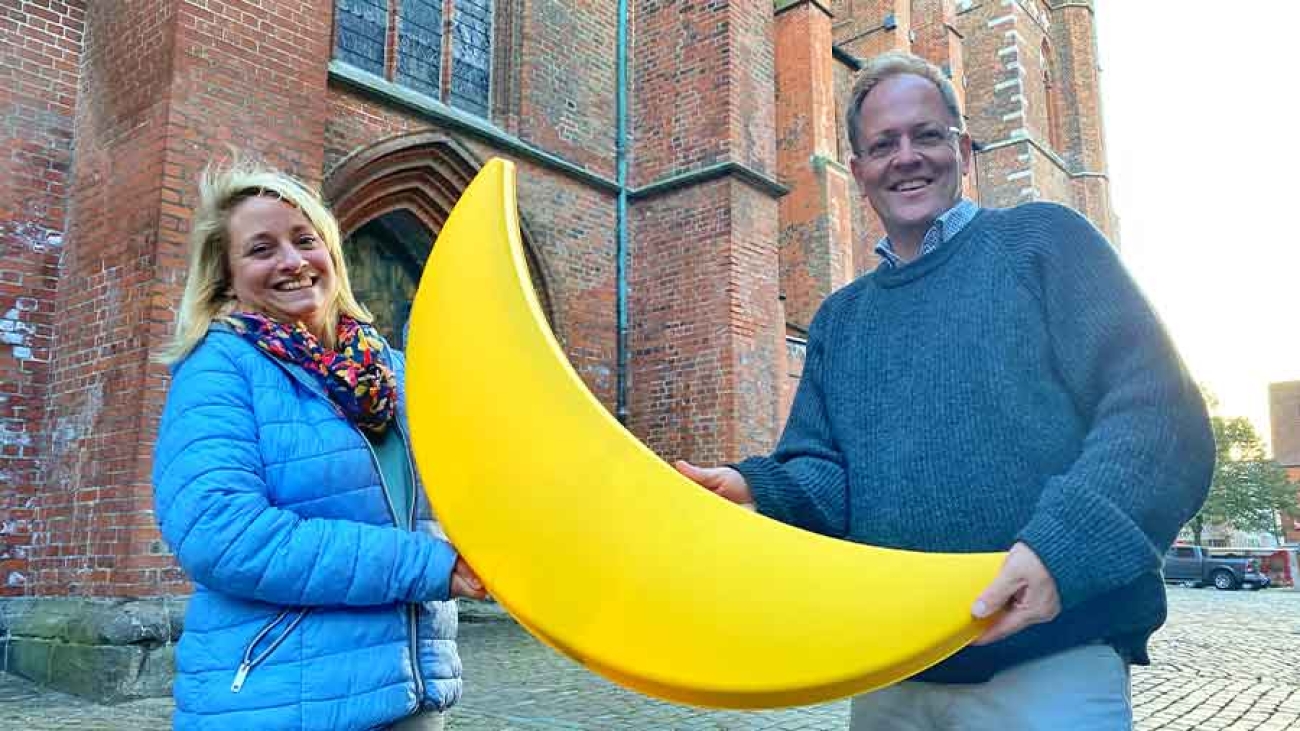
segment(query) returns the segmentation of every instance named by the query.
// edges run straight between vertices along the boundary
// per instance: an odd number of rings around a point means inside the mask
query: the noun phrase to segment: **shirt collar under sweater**
[[[951,208],[936,218],[925,234],[919,248],[919,253],[914,262],[927,255],[952,239],[973,220],[980,210],[979,206],[966,199],[962,198]],[[880,268],[899,268],[908,264],[895,251],[888,236],[881,238],[874,250],[881,257]]]

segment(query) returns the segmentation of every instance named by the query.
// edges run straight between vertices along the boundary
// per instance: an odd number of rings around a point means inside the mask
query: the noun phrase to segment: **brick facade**
[[[1300,468],[1300,381],[1270,383],[1269,393],[1271,432],[1271,443],[1274,457],[1282,466],[1290,468]]]
[[[465,172],[493,155],[519,164],[519,203],[531,264],[557,336],[586,384],[613,410],[618,384],[617,267],[617,5],[599,0],[496,0],[488,118],[479,118],[334,59],[335,0],[144,0],[132,3],[87,3],[82,0],[0,0],[0,420],[0,595],[142,598],[184,595],[189,588],[158,537],[151,508],[150,455],[168,378],[149,358],[167,342],[185,271],[185,243],[198,174],[207,162],[246,149],[324,189],[347,210],[345,235],[393,207],[409,207],[432,231]],[[772,447],[802,367],[802,337],[821,299],[877,262],[870,249],[882,232],[849,175],[842,103],[860,60],[885,49],[913,49],[945,67],[965,101],[971,134],[984,146],[966,190],[989,206],[1046,198],[1074,205],[1112,236],[1091,5],[1080,1],[1052,7],[1037,0],[719,0],[707,3],[628,0],[628,270],[628,426],[660,455],[714,463]],[[440,150],[428,165],[383,165],[408,144]],[[391,75],[398,43],[390,30],[385,67]]]
[[[1285,468],[1289,478],[1300,486],[1300,381],[1271,383],[1269,387],[1270,420],[1271,424],[1271,445],[1274,459]],[[1284,539],[1290,544],[1300,544],[1300,516],[1283,516]]]
[[[0,595],[19,595],[34,589],[31,565],[34,543],[42,543],[41,503],[48,495],[46,474],[54,465],[50,457],[51,442],[67,433],[68,421],[50,422],[46,415],[56,368],[53,357],[56,334],[65,331],[68,318],[57,306],[68,219],[75,120],[86,19],[86,3],[9,0],[0,5]]]
[[[1001,0],[997,2],[959,2],[955,20],[957,31],[963,38],[965,80],[954,80],[966,90],[968,123],[972,136],[982,149],[976,158],[976,182],[981,202],[995,206],[1010,206],[1032,200],[1055,200],[1072,206],[1087,216],[1117,245],[1117,223],[1110,205],[1103,132],[1093,2],[1050,4],[1042,0]]]

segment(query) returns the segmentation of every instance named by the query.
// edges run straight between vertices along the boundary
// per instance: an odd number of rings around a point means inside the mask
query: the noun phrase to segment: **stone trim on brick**
[[[1022,129],[1014,131],[1022,134],[1014,134],[1010,138],[990,143],[981,143],[979,152],[987,152],[1017,144],[1028,143],[1037,151],[1049,158],[1059,169],[1071,178],[1099,178],[1108,180],[1108,173],[1096,171],[1071,171],[1063,158],[1055,152]]]
[[[832,57],[850,68],[854,72],[859,71],[864,66],[865,62],[850,52],[844,49],[838,44],[832,44]]]
[[[460,132],[569,176],[606,192],[618,193],[618,183],[555,154],[536,147],[496,127],[486,120],[464,113],[428,96],[410,90],[338,60],[329,63],[329,78],[372,97],[418,113],[434,122]]]
[[[1055,4],[1048,3],[1049,10],[1054,11],[1065,8],[1081,8],[1085,9],[1090,13],[1095,14],[1095,7],[1091,1],[1075,0],[1073,1],[1062,2]]]
[[[636,189],[629,192],[629,200],[642,200],[658,196],[673,191],[706,183],[724,177],[733,176],[757,190],[773,198],[779,198],[790,192],[787,187],[758,171],[735,161],[728,161],[667,177]]]
[[[818,0],[774,0],[774,15],[778,15],[804,4],[812,5],[829,17],[834,18],[834,13]]]

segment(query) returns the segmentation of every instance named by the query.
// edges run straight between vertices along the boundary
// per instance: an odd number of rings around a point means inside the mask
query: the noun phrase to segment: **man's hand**
[[[733,502],[747,506],[754,506],[754,499],[745,478],[737,471],[730,467],[701,468],[682,460],[673,463],[677,470],[690,479],[716,494]]]
[[[450,597],[463,597],[481,600],[486,597],[486,591],[481,581],[474,570],[458,555],[451,574]]]
[[[973,605],[971,612],[974,617],[983,619],[1001,610],[1002,614],[994,619],[984,632],[973,644],[984,645],[999,641],[1031,625],[1052,621],[1060,612],[1060,599],[1054,579],[1037,555],[1027,545],[1019,542],[1013,545],[998,574]]]

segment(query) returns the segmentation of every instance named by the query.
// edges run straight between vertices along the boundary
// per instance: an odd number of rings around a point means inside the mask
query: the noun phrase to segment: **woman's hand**
[[[450,597],[463,597],[480,600],[484,599],[487,595],[480,578],[464,559],[458,556],[451,574],[451,580]]]

